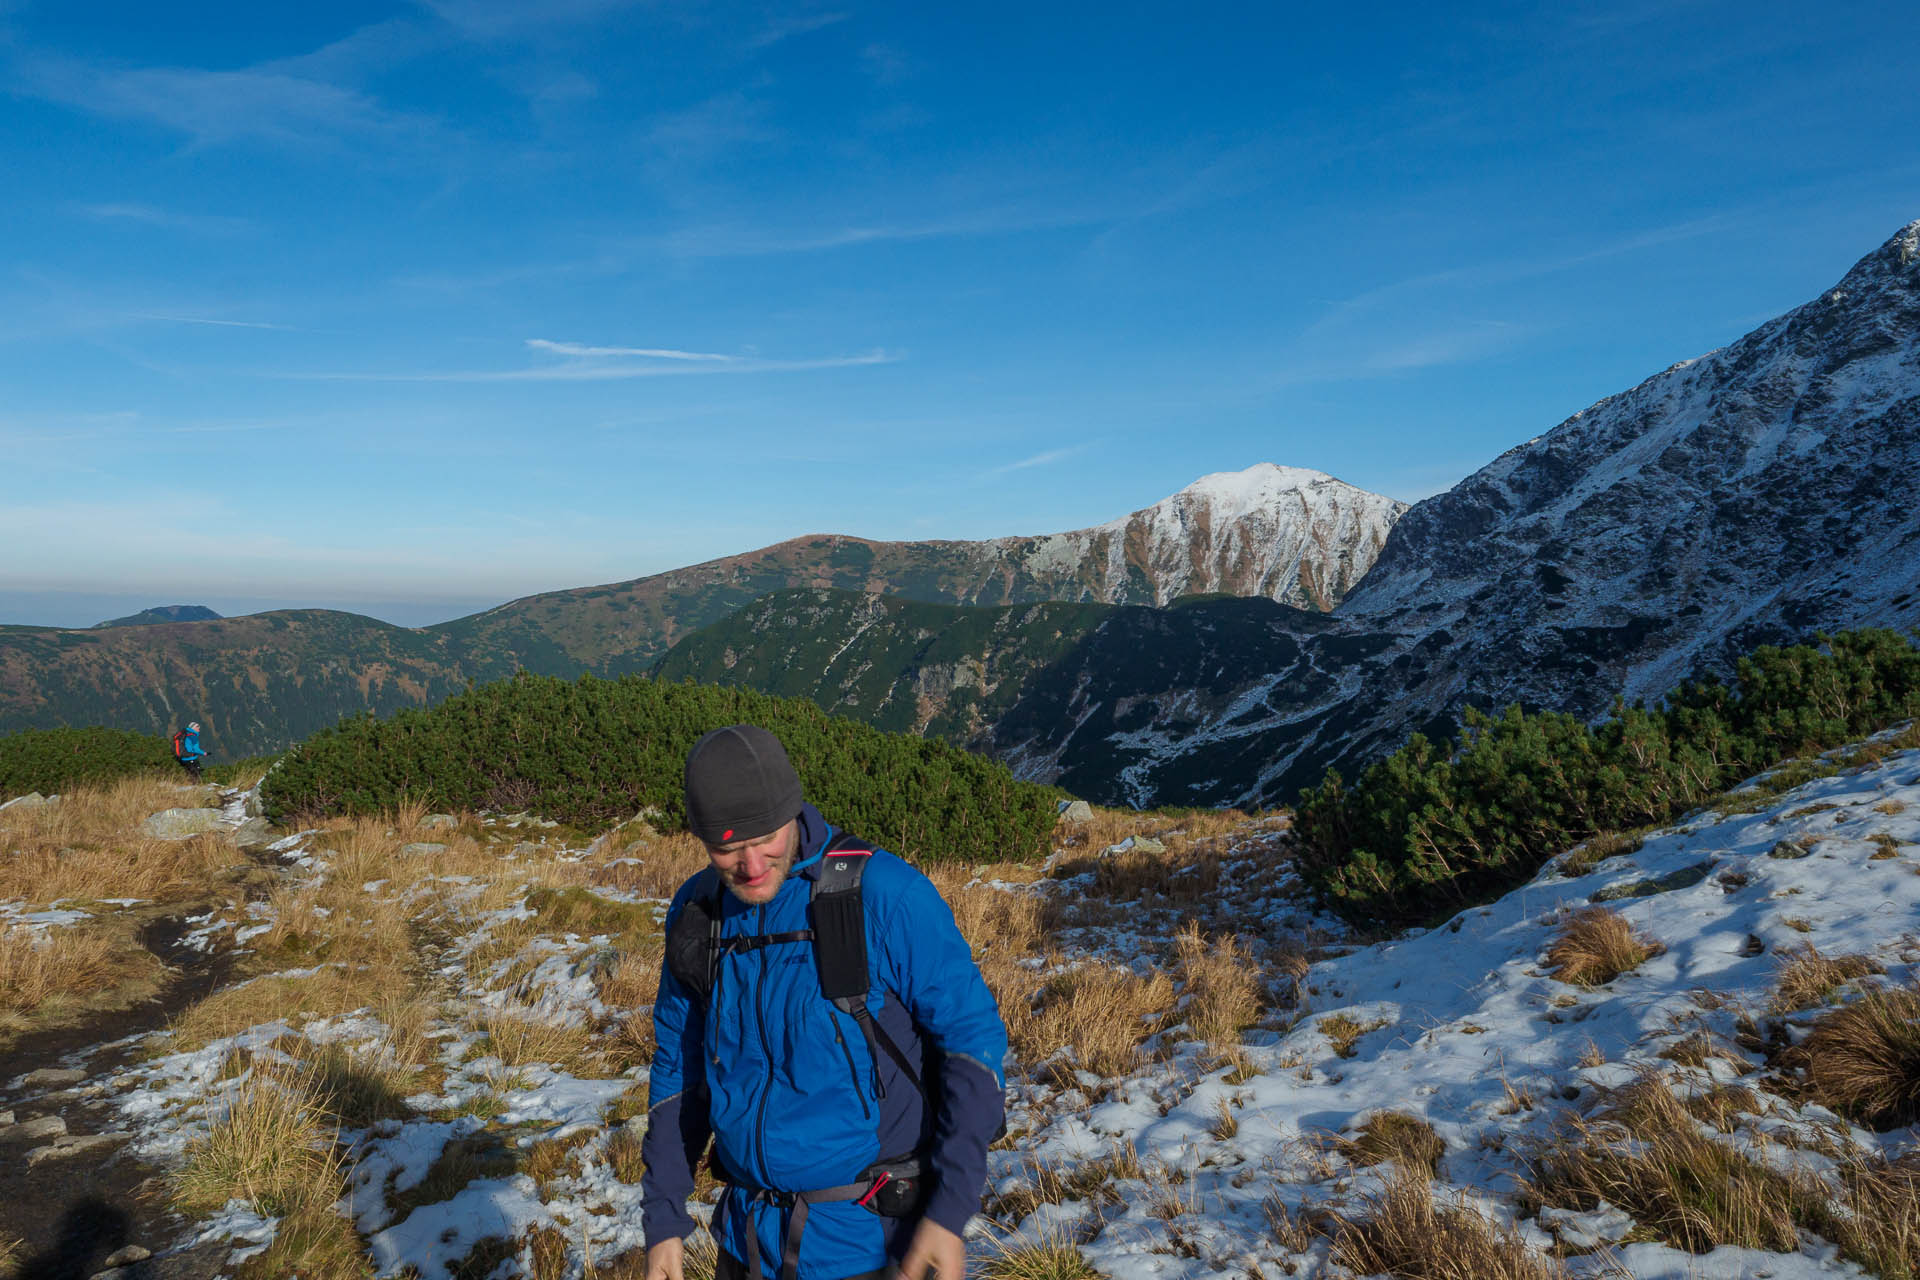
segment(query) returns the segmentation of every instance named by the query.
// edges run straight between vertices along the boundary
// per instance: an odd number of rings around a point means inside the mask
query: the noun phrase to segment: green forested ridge
[[[1497,717],[1469,711],[1458,736],[1444,747],[1417,733],[1395,754],[1366,768],[1351,787],[1335,771],[1301,795],[1296,824],[1307,874],[1345,914],[1372,922],[1415,923],[1436,919],[1526,881],[1551,856],[1594,834],[1668,822],[1746,777],[1796,756],[1829,749],[1920,714],[1920,649],[1894,631],[1870,629],[1823,637],[1818,646],[1762,647],[1738,662],[1732,685],[1706,681],[1686,684],[1655,709],[1617,704],[1611,716],[1592,727],[1573,715],[1509,708]]]
[[[901,854],[924,861],[1030,858],[1045,854],[1060,792],[1014,779],[1004,765],[937,742],[881,731],[827,715],[809,701],[777,698],[738,688],[669,684],[631,676],[609,681],[587,676],[573,682],[526,674],[459,693],[433,709],[403,711],[388,719],[356,716],[315,735],[285,757],[263,784],[263,802],[276,822],[307,815],[376,811],[408,800],[442,808],[529,810],[587,828],[604,827],[651,808],[669,828],[685,824],[681,790],[685,754],[703,733],[730,723],[759,723],[783,739],[812,800],[836,823]]]
[[[96,727],[21,731],[0,737],[0,800],[36,791],[45,794],[59,793],[81,783],[100,783],[141,772],[178,772],[169,738]]]
[[[517,669],[513,658],[465,650],[440,636],[334,611],[298,610],[202,621],[82,630],[31,629],[0,634],[0,731],[100,724],[164,737],[190,719],[203,723],[203,742],[215,762],[277,750],[348,715],[370,709],[380,714],[438,700],[465,687],[469,680],[500,678]]]
[[[1046,603],[993,607],[939,605],[853,591],[801,588],[769,594],[713,625],[685,637],[653,667],[656,679],[742,686],[778,696],[808,698],[830,712],[893,732],[921,733],[964,744],[976,738],[1017,701],[1030,676],[1067,652],[1115,609],[1115,605]]]

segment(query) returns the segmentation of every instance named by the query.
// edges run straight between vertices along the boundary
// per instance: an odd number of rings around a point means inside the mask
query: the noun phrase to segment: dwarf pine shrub
[[[0,799],[32,792],[59,793],[84,783],[103,783],[142,773],[178,772],[169,741],[160,737],[104,727],[25,730],[0,736]]]
[[[388,719],[351,717],[291,750],[263,782],[262,800],[273,821],[382,811],[409,802],[440,810],[526,810],[586,829],[603,828],[648,810],[653,826],[670,831],[685,827],[682,786],[685,755],[704,732],[733,723],[757,723],[782,739],[809,797],[835,824],[921,862],[1021,860],[1045,855],[1060,791],[1016,780],[1004,764],[917,736],[887,733],[828,715],[809,701],[778,698],[739,688],[662,683],[635,676],[608,681],[586,676],[575,682],[524,674],[471,689],[432,708],[403,711]]]
[[[1351,786],[1336,770],[1301,795],[1296,822],[1305,872],[1336,908],[1355,920],[1401,924],[1433,921],[1525,882],[1550,857],[1595,834],[1663,824],[1718,795],[1735,782],[1788,759],[1831,748],[1920,714],[1920,649],[1892,630],[1868,629],[1821,638],[1818,646],[1762,647],[1738,662],[1732,685],[1705,680],[1684,685],[1656,708],[1616,703],[1611,714],[1593,726],[1572,715],[1510,707],[1496,716],[1469,707],[1457,736],[1444,745],[1415,733],[1399,751],[1365,768]]]

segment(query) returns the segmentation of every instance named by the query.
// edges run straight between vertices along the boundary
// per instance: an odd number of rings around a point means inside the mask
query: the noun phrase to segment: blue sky
[[[578,0],[274,5],[0,3],[0,444],[12,484],[0,520],[0,621],[82,624],[147,604],[332,605],[419,624],[537,590],[629,578],[811,532],[965,538],[1077,528],[1149,504],[1205,473],[1268,461],[1312,467],[1408,500],[1432,493],[1592,402],[1808,299],[1920,211],[1919,28],[1908,5],[1743,3],[1309,6],[1271,5],[725,5]]]

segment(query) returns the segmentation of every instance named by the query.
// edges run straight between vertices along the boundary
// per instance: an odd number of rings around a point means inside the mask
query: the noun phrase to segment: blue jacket
[[[182,736],[179,756],[183,759],[195,759],[204,758],[206,752],[201,748],[198,733],[191,730],[181,730]]]
[[[811,1190],[853,1184],[872,1163],[921,1153],[928,1158],[930,1191],[923,1215],[957,1233],[978,1210],[986,1173],[986,1151],[1003,1120],[1006,1028],[947,906],[927,877],[889,852],[876,850],[861,882],[870,980],[867,1006],[930,1086],[934,1109],[884,1051],[876,1064],[855,1021],[823,997],[810,941],[782,943],[722,956],[709,1009],[664,967],[654,1014],[657,1047],[650,1074],[642,1212],[647,1243],[688,1235],[695,1225],[686,1208],[696,1162],[711,1132],[723,1181],[779,1191]],[[805,1224],[799,1263],[800,1280],[827,1280],[879,1269],[903,1252],[916,1219],[884,1219],[851,1201],[814,1204]],[[812,884],[833,830],[810,804],[801,812],[799,857],[772,902],[754,908],[723,892],[721,916],[724,937],[806,930]],[[714,1221],[720,1244],[736,1259],[746,1258],[742,1218],[752,1220],[768,1276],[776,1271],[790,1211],[735,1190]],[[668,911],[668,931],[692,895],[714,882],[704,872],[681,887]],[[881,1097],[871,1086],[877,1067]]]

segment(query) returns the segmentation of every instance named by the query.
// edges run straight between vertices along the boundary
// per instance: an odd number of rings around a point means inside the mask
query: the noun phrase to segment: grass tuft
[[[191,1212],[213,1211],[234,1199],[244,1200],[269,1217],[330,1205],[340,1195],[341,1167],[333,1145],[336,1135],[327,1111],[332,1101],[316,1092],[313,1077],[289,1068],[256,1066],[255,1073],[232,1091],[204,1136],[187,1144],[183,1167],[172,1176],[172,1196],[177,1206]]]
[[[1568,1274],[1560,1262],[1532,1251],[1514,1228],[1494,1223],[1465,1203],[1450,1205],[1437,1201],[1427,1174],[1396,1165],[1383,1190],[1367,1200],[1365,1211],[1355,1217],[1336,1212],[1329,1217],[1333,1261],[1359,1276],[1386,1275],[1407,1280],[1560,1280]]]
[[[1920,1121],[1920,982],[1902,987],[1879,987],[1866,991],[1855,1001],[1820,1018],[1801,1042],[1781,1052],[1779,1065],[1800,1073],[1805,1094],[1830,1109],[1884,1132]]]
[[[1436,1175],[1440,1160],[1445,1152],[1445,1143],[1425,1120],[1403,1112],[1387,1111],[1373,1114],[1361,1126],[1358,1136],[1340,1140],[1338,1146],[1354,1166],[1363,1167],[1388,1162],[1429,1177]]]
[[[1769,1011],[1776,1013],[1791,1013],[1825,1003],[1847,983],[1868,975],[1884,972],[1878,964],[1862,955],[1823,956],[1811,943],[1783,949],[1769,1002]]]
[[[1557,980],[1584,987],[1602,986],[1664,951],[1662,944],[1639,936],[1625,917],[1606,907],[1589,907],[1570,916],[1548,950],[1546,960]]]

